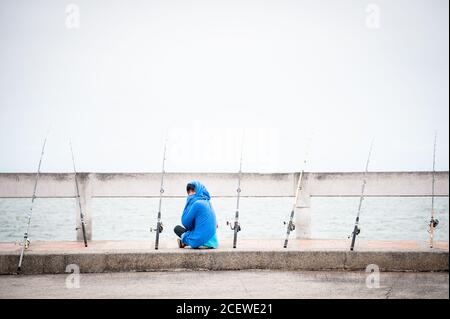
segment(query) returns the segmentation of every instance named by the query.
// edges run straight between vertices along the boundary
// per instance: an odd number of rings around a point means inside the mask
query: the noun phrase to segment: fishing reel
[[[19,246],[24,246],[24,249],[28,249],[30,245],[30,240],[28,238],[25,240],[25,244],[21,241],[16,241],[15,244]]]
[[[234,222],[227,221],[226,224],[229,225],[231,230],[235,230],[235,228],[237,232],[241,231],[241,227],[239,223],[238,222],[234,223]]]
[[[23,237],[24,241],[16,241],[16,244],[20,246],[22,246],[26,249],[28,249],[29,246],[30,248],[30,240],[28,239],[28,235],[26,232],[25,235]]]
[[[75,230],[77,231],[81,229],[82,229],[82,225],[85,224],[84,218],[82,218],[81,217],[79,226],[76,226]]]
[[[353,234],[358,235],[360,234],[361,230],[359,227],[355,227],[357,228],[347,237],[350,238],[353,236]]]
[[[161,223],[159,223],[159,228],[158,225],[154,228],[152,227],[150,228],[150,232],[159,231],[157,232],[162,233],[163,229],[163,224]]]
[[[288,225],[288,226],[289,231],[294,231],[295,229],[295,223],[291,221],[288,223],[285,221],[283,223],[284,225]]]
[[[24,234],[24,238],[25,240],[23,244],[25,249],[28,249],[30,245],[30,241],[28,237],[28,233],[27,232]]]
[[[429,223],[429,228],[431,228],[427,231],[430,232],[432,228],[436,228],[438,226],[439,222],[439,220],[434,218],[432,218]]]

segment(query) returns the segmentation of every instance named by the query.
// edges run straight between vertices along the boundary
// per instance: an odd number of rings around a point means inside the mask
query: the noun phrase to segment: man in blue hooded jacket
[[[208,191],[205,186],[198,181],[192,181],[187,184],[186,190],[188,194],[186,204],[181,219],[183,226],[178,225],[173,229],[179,238],[178,243],[180,248],[187,246],[194,248],[218,248],[218,240],[216,234],[217,223],[215,213],[210,201],[210,196]]]

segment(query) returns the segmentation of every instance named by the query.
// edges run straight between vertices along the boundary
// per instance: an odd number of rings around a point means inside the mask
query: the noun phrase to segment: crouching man
[[[192,181],[187,184],[187,200],[181,219],[183,226],[177,225],[174,230],[178,237],[178,244],[181,249],[187,246],[194,248],[218,248],[218,241],[216,233],[217,225],[215,213],[210,201],[210,196],[208,191],[205,186],[198,181]]]

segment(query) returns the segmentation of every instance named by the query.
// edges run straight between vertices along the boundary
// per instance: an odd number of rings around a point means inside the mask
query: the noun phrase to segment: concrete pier
[[[355,251],[349,252],[350,241],[344,240],[312,240],[310,228],[312,209],[311,196],[360,196],[363,173],[307,173],[302,181],[302,192],[295,206],[296,216],[296,239],[291,239],[287,249],[282,248],[283,240],[240,240],[237,249],[232,248],[231,242],[223,241],[217,250],[178,249],[174,241],[162,241],[157,252],[152,241],[91,241],[86,249],[82,242],[81,231],[77,233],[77,242],[32,242],[30,248],[26,250],[22,267],[24,274],[65,274],[68,265],[79,267],[81,273],[142,272],[168,270],[247,270],[302,271],[306,270],[323,271],[364,271],[368,265],[376,265],[382,271],[448,272],[449,242],[435,242],[435,248],[430,249],[426,242],[404,241],[371,241],[357,240]],[[110,174],[104,173],[78,173],[77,177],[80,184],[81,203],[87,226],[88,240],[92,239],[91,200],[95,197],[155,197],[159,195],[160,173],[129,174],[125,173]],[[431,196],[432,172],[376,172],[367,174],[366,196]],[[185,197],[185,183],[192,179],[201,179],[215,197],[235,197],[237,175],[225,173],[167,173],[164,197]],[[299,173],[273,174],[261,174],[245,173],[242,177],[242,197],[267,197],[294,196]],[[59,198],[76,196],[74,174],[56,174],[48,173],[42,175],[38,185],[37,197]],[[0,174],[0,198],[12,197],[19,198],[30,197],[32,193],[34,174]],[[0,274],[4,275],[16,273],[21,246],[13,243],[0,243]],[[435,196],[449,196],[449,172],[436,172]],[[79,211],[77,211],[77,227],[79,227]]]
[[[88,240],[92,239],[91,199],[97,197],[155,197],[159,196],[161,173],[76,173],[80,186],[80,199],[86,223]],[[311,216],[313,212],[311,205],[311,197],[330,196],[336,197],[353,196],[360,196],[362,182],[364,174],[360,172],[331,173],[305,172],[302,181],[302,191],[296,205],[295,211],[296,225],[296,237],[300,239],[311,239]],[[431,196],[433,172],[369,172],[366,177],[367,181],[364,195],[368,197],[407,196]],[[164,198],[185,197],[185,186],[188,181],[194,179],[199,179],[206,185],[213,197],[236,197],[237,174],[229,173],[167,173],[165,179]],[[241,183],[242,197],[294,197],[298,180],[300,173],[273,173],[269,174],[243,173]],[[39,181],[37,191],[37,197],[65,198],[76,197],[74,173],[42,173]],[[35,177],[34,173],[0,173],[0,198],[28,198],[32,196]],[[449,176],[448,172],[435,172],[435,196],[449,196]],[[77,207],[76,216],[77,240],[82,241],[82,236],[80,228],[80,215]]]
[[[434,249],[428,248],[425,242],[403,241],[358,241],[354,252],[349,252],[349,241],[323,240],[291,240],[288,249],[282,248],[282,240],[241,240],[237,249],[231,248],[231,242],[224,242],[218,250],[178,249],[175,242],[161,242],[159,250],[155,251],[153,241],[92,241],[86,249],[81,242],[34,242],[25,253],[22,269],[24,274],[54,274],[65,273],[67,265],[76,265],[82,273],[89,273],[172,270],[241,270],[256,269],[293,271],[302,270],[337,270],[342,271],[365,270],[368,265],[375,264],[382,271],[448,271],[449,247],[448,242],[437,242]],[[0,243],[0,274],[15,274],[21,246],[10,243]]]

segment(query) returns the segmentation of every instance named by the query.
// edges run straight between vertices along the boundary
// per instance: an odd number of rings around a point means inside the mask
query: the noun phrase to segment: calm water
[[[427,228],[431,199],[427,198],[365,198],[361,219],[361,231],[360,238],[387,240],[424,240],[428,238]],[[154,234],[149,232],[150,226],[155,226],[158,203],[158,199],[130,198],[95,198],[92,204],[93,240],[130,240],[153,238]],[[240,238],[284,238],[285,228],[283,221],[288,219],[293,199],[289,197],[282,198],[241,198],[240,217],[242,230],[239,234]],[[30,234],[31,240],[75,240],[75,199],[36,199],[32,219]],[[312,238],[345,239],[351,233],[357,209],[359,198],[312,198]],[[0,199],[0,242],[11,242],[21,240],[26,226],[26,216],[30,205],[31,199]],[[163,239],[175,239],[172,229],[175,225],[180,223],[180,215],[186,199],[164,199],[162,210],[162,218],[165,230],[161,235]],[[233,233],[226,224],[226,220],[233,220],[236,202],[234,198],[213,198],[212,202],[216,212],[219,224],[218,238],[232,238]],[[436,240],[449,240],[449,198],[436,198],[437,217],[440,222],[436,234]]]

